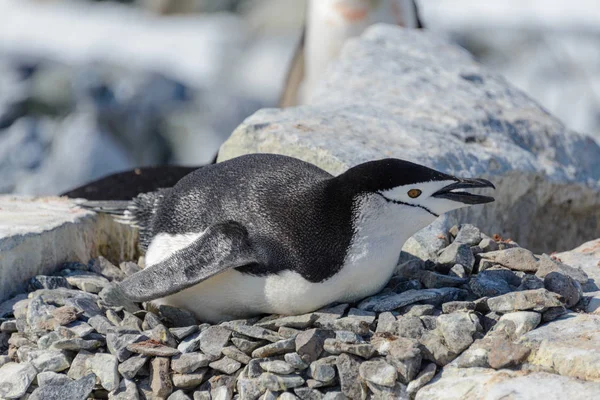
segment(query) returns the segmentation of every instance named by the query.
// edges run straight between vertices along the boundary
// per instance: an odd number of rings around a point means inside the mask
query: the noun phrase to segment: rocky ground
[[[558,256],[537,256],[512,241],[484,235],[473,225],[462,225],[430,242],[413,241],[413,245],[437,250],[437,259],[425,261],[403,252],[397,273],[383,291],[356,304],[334,304],[309,314],[297,316],[271,316],[212,325],[197,321],[187,310],[133,303],[119,297],[113,283],[139,270],[138,263],[124,262],[117,267],[101,257],[87,264],[66,263],[57,275],[32,278],[29,292],[0,304],[0,398],[13,399],[215,399],[472,399],[577,398],[600,398],[600,291],[582,268],[562,263]],[[600,240],[575,251],[579,255],[600,261]]]

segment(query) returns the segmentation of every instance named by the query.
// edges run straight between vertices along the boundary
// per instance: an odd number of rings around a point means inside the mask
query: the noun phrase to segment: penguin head
[[[491,182],[485,179],[477,178],[458,178],[418,164],[398,159],[385,159],[364,163],[350,169],[340,176],[345,183],[353,188],[358,195],[371,195],[380,196],[389,206],[385,208],[401,208],[414,214],[427,213],[431,216],[431,220],[451,210],[495,201],[493,197],[469,193],[467,189],[484,188],[496,188]]]

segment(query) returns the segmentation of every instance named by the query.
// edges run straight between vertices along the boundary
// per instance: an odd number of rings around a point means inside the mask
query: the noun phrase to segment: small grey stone
[[[126,276],[130,276],[137,272],[141,271],[141,268],[135,262],[127,261],[126,262],[122,262],[119,264],[119,268],[123,271]]]
[[[92,373],[74,381],[68,382],[62,385],[47,385],[39,387],[33,391],[28,400],[47,400],[51,399],[70,400],[76,400],[87,399],[91,393],[96,383],[96,376]]]
[[[37,383],[39,387],[50,385],[63,385],[67,383],[73,381],[67,375],[58,373],[51,371],[43,372],[38,373],[37,378]]]
[[[18,331],[17,327],[16,320],[7,320],[9,321],[5,321],[0,324],[0,332],[7,333],[13,333]]]
[[[303,331],[294,328],[284,327],[280,327],[277,332],[280,337],[284,339],[294,338]]]
[[[296,336],[295,341],[295,349],[305,362],[310,363],[316,360],[321,354],[323,350],[323,345],[326,339],[336,337],[333,331],[322,329],[311,329],[306,331],[305,331]]]
[[[132,353],[128,350],[127,351],[127,346],[130,344],[139,342],[150,339],[146,336],[141,334],[131,333],[120,333],[110,332],[107,334],[106,341],[107,347],[110,353],[116,356],[121,363],[131,356]]]
[[[399,294],[387,295],[383,297],[374,296],[366,299],[359,303],[358,308],[363,310],[379,312],[387,311],[391,311],[401,307],[421,301],[438,298],[439,294],[431,290],[409,290]]]
[[[210,392],[208,391],[195,391],[193,395],[193,400],[211,400]]]
[[[406,384],[416,376],[420,368],[422,357],[418,342],[413,339],[384,335],[381,336],[377,335],[372,338],[372,343],[380,355],[385,355],[387,362],[395,368],[398,374],[398,380]]]
[[[291,352],[295,351],[296,347],[294,338],[286,339],[258,348],[252,352],[252,357],[255,358],[269,357],[271,356],[280,355]]]
[[[305,387],[294,388],[294,393],[302,400],[321,400],[324,398],[322,393],[318,390]],[[340,393],[342,392],[336,392],[338,393],[343,396],[344,395]],[[331,393],[333,392],[328,392]]]
[[[417,392],[431,380],[435,374],[436,369],[436,365],[433,363],[426,363],[423,369],[415,379],[408,384],[406,390],[410,396],[414,396]]]
[[[420,348],[424,359],[434,362],[438,365],[443,366],[451,362],[458,355],[452,351],[445,345],[441,336],[432,331],[426,331],[419,340],[421,346]]]
[[[550,322],[567,313],[567,309],[563,306],[559,306],[557,307],[551,307],[542,313],[542,322]]]
[[[330,391],[326,393],[323,395],[322,400],[346,400],[348,397],[341,392],[337,391],[333,390],[335,391]]]
[[[585,271],[582,270],[581,267],[573,267],[565,264],[545,254],[544,254],[539,257],[538,265],[538,269],[536,273],[536,276],[542,279],[551,272],[557,272],[571,277],[582,285],[586,284],[589,278]]]
[[[261,360],[257,359],[252,359],[254,360],[251,360],[246,369],[246,375],[250,378],[257,378],[261,375],[263,371],[260,365]]]
[[[68,359],[65,354],[59,351],[43,351],[43,353],[36,357],[31,362],[38,372],[44,372],[48,371],[55,372],[59,372],[65,370],[70,367],[70,363]]]
[[[233,391],[230,387],[226,386],[218,386],[220,387],[213,388],[211,391],[211,396],[212,400],[231,400],[233,397]]]
[[[522,278],[521,283],[517,289],[518,291],[531,290],[537,289],[544,288],[544,281],[536,276],[534,275],[527,274]]]
[[[496,241],[491,238],[487,237],[484,237],[478,245],[479,249],[480,247],[484,253],[495,251],[499,249],[499,247]]]
[[[97,315],[93,317],[88,319],[88,324],[92,327],[98,332],[106,335],[110,329],[114,327],[114,325],[105,317],[101,315]]]
[[[346,343],[364,343],[364,341],[362,337],[354,332],[342,330],[337,330],[339,331],[335,331],[335,337],[336,339]]]
[[[454,277],[456,276],[442,274],[430,271],[422,271],[420,278],[420,280],[424,287],[429,288],[456,287],[458,287],[468,282],[468,280],[464,278]]]
[[[74,321],[64,326],[77,337],[82,338],[87,336],[93,332],[94,332],[94,328],[87,323],[82,321]]]
[[[120,325],[122,327],[134,330],[141,331],[142,329],[142,320],[133,314],[127,311],[123,311],[124,315]]]
[[[374,355],[375,350],[371,344],[366,343],[356,344],[350,344],[342,342],[336,339],[326,339],[324,343],[324,350],[332,354],[338,354],[347,353],[359,356],[367,359]]]
[[[531,351],[531,349],[521,344],[513,343],[509,340],[499,337],[494,337],[493,344],[490,345],[490,350],[488,354],[488,363],[491,368],[498,369],[515,366],[519,364],[527,358]]]
[[[88,367],[87,360],[93,357],[93,354],[87,351],[81,350],[75,357],[71,363],[70,369],[67,373],[68,377],[74,380],[77,380],[91,373],[91,371]]]
[[[126,275],[124,272],[102,256],[100,256],[96,259],[92,260],[88,263],[88,269],[93,272],[97,274],[101,275],[111,280],[116,280],[120,281],[125,279]]]
[[[538,261],[530,250],[519,247],[509,248],[509,249],[483,253],[481,258],[484,260],[488,260],[496,264],[498,264],[510,269],[525,272],[536,272],[538,269]]]
[[[362,379],[382,386],[393,387],[396,381],[397,375],[396,369],[382,359],[375,360],[362,362],[359,368],[359,373]]]
[[[468,278],[469,275],[464,267],[460,264],[455,264],[450,270],[448,273],[450,276],[454,276],[460,278]]]
[[[341,318],[344,313],[349,306],[348,304],[340,304],[335,306],[321,309],[314,312],[317,317],[317,319],[314,324],[315,327],[329,329],[333,328],[333,322],[337,319]]]
[[[363,320],[351,317],[346,317],[335,320],[332,327],[336,330],[347,330],[356,333],[360,335],[367,335],[369,332],[369,326],[371,325]]]
[[[284,361],[274,360],[276,361],[270,361],[260,362],[260,366],[265,372],[269,372],[277,374],[290,374],[295,371],[293,366]]]
[[[72,339],[63,339],[53,342],[49,349],[64,350],[76,351],[83,350],[93,350],[98,348],[103,344],[97,340],[86,340],[79,338],[74,338]]]
[[[491,296],[489,297],[497,296],[511,292],[513,289],[509,283],[499,275],[499,271],[482,271],[475,276],[470,282],[469,285],[472,291],[479,297]]]
[[[252,358],[234,346],[227,346],[229,347],[225,347],[221,350],[222,354],[243,364],[248,364]]]
[[[126,345],[127,350],[133,353],[135,353],[153,357],[171,357],[180,354],[180,351],[174,348],[164,345],[152,340],[148,340],[139,342]]]
[[[562,306],[558,295],[545,289],[538,289],[519,292],[512,292],[500,296],[489,298],[487,303],[490,310],[500,313],[506,313],[516,311],[525,310],[544,311],[551,307],[558,307]]]
[[[259,380],[260,385],[265,389],[276,391],[283,391],[294,388],[302,386],[305,382],[303,378],[297,375],[278,375],[266,372],[260,375]]]
[[[448,348],[453,352],[458,354],[472,344],[474,340],[473,335],[477,332],[482,330],[476,315],[472,313],[456,312],[458,313],[444,314],[438,317],[437,322],[437,328],[441,333]]]
[[[230,375],[240,369],[242,364],[239,362],[226,356],[221,359],[213,362],[208,365],[213,369],[222,372],[228,375]]]
[[[443,250],[438,257],[437,262],[442,265],[446,266],[448,270],[456,264],[461,264],[469,274],[473,269],[475,262],[475,258],[469,245],[461,243],[455,241]]]
[[[231,331],[223,327],[216,325],[218,326],[211,326],[205,330],[201,332],[199,337],[200,343],[200,348],[204,353],[219,356],[221,355],[221,351],[227,344],[231,335]]]
[[[348,317],[363,321],[370,325],[371,324],[375,321],[376,317],[376,313],[371,311],[362,310],[355,308],[351,308],[348,312]]]
[[[103,315],[104,313],[102,309],[98,305],[95,298],[90,297],[85,295],[81,295],[70,298],[65,301],[66,305],[70,305],[77,308],[83,312],[84,317],[90,318],[96,315]]]
[[[313,313],[294,316],[287,316],[269,320],[267,321],[257,323],[256,326],[261,327],[268,329],[274,330],[281,327],[287,327],[301,329],[305,329],[311,327],[318,318],[317,314]]]
[[[570,308],[576,305],[580,301],[583,294],[581,284],[569,276],[556,272],[551,272],[544,277],[544,285],[546,289],[562,296],[565,300],[565,307]]]
[[[160,305],[158,308],[159,316],[161,316],[165,323],[168,327],[187,327],[196,324],[196,320],[194,315],[190,312],[179,308],[165,305]]]
[[[295,400],[299,398],[295,396],[295,395],[289,392],[283,392],[278,398],[278,400]]]
[[[390,312],[384,312],[380,314],[379,313],[376,331],[378,333],[387,332],[391,332],[391,331],[396,320],[396,317]]]
[[[169,368],[170,359],[165,357],[156,357],[151,362],[151,377],[150,384],[153,394],[158,397],[166,397],[172,393],[173,388]]]
[[[117,389],[119,385],[118,360],[113,354],[98,353],[86,360],[86,367],[94,373],[98,378],[102,387],[108,391],[112,391]]]
[[[139,396],[138,389],[135,383],[128,379],[122,379],[120,382],[118,387],[113,391],[109,393],[108,398],[110,400],[139,400]]]
[[[150,333],[150,337],[154,340],[159,342],[169,347],[176,348],[178,344],[175,338],[167,328],[163,324],[159,324],[152,329]]]
[[[253,341],[241,338],[232,337],[231,341],[236,347],[242,351],[247,354],[251,354],[253,350],[259,347],[264,346],[268,342],[263,340],[259,341]]]
[[[424,328],[420,318],[415,316],[400,316],[392,325],[391,333],[401,337],[412,338],[418,339],[422,335]]]
[[[152,312],[147,312],[144,317],[144,319],[142,323],[142,329],[145,330],[150,330],[154,328],[159,325],[162,325],[162,323],[157,315]]]
[[[81,290],[86,292],[93,293],[98,293],[109,284],[109,280],[95,273],[80,271],[73,271],[65,277],[68,283],[72,286],[76,287]]]
[[[13,307],[18,303],[22,301],[27,303],[31,300],[27,298],[29,296],[25,293],[26,294],[20,294],[5,301],[0,304],[0,318],[4,318],[14,314]]]
[[[471,311],[475,311],[475,303],[467,301],[455,301],[451,302],[445,303],[442,306],[443,313],[447,314],[455,312]]]
[[[360,359],[354,356],[346,354],[341,354],[337,359],[336,363],[342,392],[345,396],[351,399],[366,399],[367,395],[366,389],[362,383],[359,376],[359,368],[361,363]]]
[[[410,317],[419,317],[432,315],[439,314],[439,312],[434,305],[427,304],[413,304],[406,306],[399,310],[399,315],[406,317],[412,316]]]
[[[108,309],[105,314],[107,319],[115,326],[121,326],[122,320],[122,319],[114,310],[110,309]]]
[[[210,355],[204,354],[197,352],[187,353],[178,355],[172,358],[171,367],[175,372],[185,374],[193,372],[200,368],[208,366],[209,364],[217,359],[217,356]]]
[[[285,361],[295,369],[300,371],[305,369],[309,367],[308,363],[306,363],[298,353],[294,352],[295,353],[288,353],[284,355],[284,357]]]
[[[480,229],[470,224],[462,224],[455,238],[454,241],[455,242],[466,244],[470,246],[474,246],[479,244],[482,240],[482,235]]]
[[[200,338],[201,332],[197,332],[188,336],[182,341],[180,343],[177,348],[181,353],[190,353],[195,351],[199,349],[200,345]]]
[[[29,284],[31,291],[42,289],[52,289],[63,288],[72,289],[72,287],[63,276],[51,276],[39,275],[30,279]]]
[[[178,340],[182,340],[199,330],[198,325],[191,325],[191,326],[175,328],[170,328],[169,330]]]
[[[133,379],[146,363],[148,361],[149,357],[142,355],[136,355],[129,358],[122,363],[119,364],[118,369],[119,373],[126,379]]]
[[[319,362],[322,360],[318,360],[310,364],[310,375],[313,379],[317,380],[326,384],[333,382],[336,376],[336,372],[334,368],[337,358],[333,358],[333,362],[329,365],[325,362]]]
[[[191,400],[191,398],[182,390],[178,390],[174,392],[166,399],[169,400]]]
[[[8,363],[0,367],[0,398],[18,398],[23,396],[37,375],[37,370],[31,363]]]
[[[259,339],[263,339],[272,342],[276,342],[282,339],[275,332],[259,327],[255,326],[239,325],[234,325],[227,327],[231,330],[245,336],[252,338]]]
[[[536,328],[540,324],[541,320],[541,316],[539,313],[531,311],[520,311],[518,312],[509,313],[502,315],[499,319],[499,321],[512,321],[515,325],[515,331],[514,333],[517,338]]]
[[[189,389],[194,388],[201,384],[206,376],[208,369],[200,369],[190,374],[173,374],[172,379],[173,385],[177,388],[185,389]]]

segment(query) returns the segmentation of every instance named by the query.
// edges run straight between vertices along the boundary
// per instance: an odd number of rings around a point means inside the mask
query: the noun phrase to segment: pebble
[[[263,339],[272,342],[276,342],[282,339],[276,332],[266,329],[254,326],[242,325],[233,325],[228,328],[242,335],[252,338],[259,339]]]
[[[499,296],[490,298],[486,301],[490,310],[500,313],[506,313],[516,311],[525,310],[544,311],[552,307],[558,307],[562,306],[558,295],[545,289],[538,289],[519,292],[512,292]]]
[[[322,398],[322,400],[345,400],[348,398],[342,392],[338,391],[328,391]]]
[[[72,286],[76,287],[85,292],[92,293],[98,293],[105,287],[109,284],[108,279],[96,274],[88,272],[80,271],[73,271],[65,277],[68,283]]]
[[[120,362],[124,361],[132,355],[131,351],[127,350],[127,345],[147,340],[150,339],[146,336],[141,334],[135,333],[120,333],[110,332],[107,334],[106,341],[107,347],[110,353],[116,356]]]
[[[363,310],[379,312],[387,311],[391,311],[404,306],[415,303],[419,301],[435,299],[440,296],[438,294],[430,290],[409,290],[399,294],[380,296],[373,296],[366,299],[359,303],[358,308]]]
[[[420,281],[424,287],[429,288],[456,287],[458,287],[468,282],[468,279],[458,277],[439,273],[430,271],[423,271],[420,277]]]
[[[318,317],[314,324],[315,327],[329,329],[333,328],[333,324],[335,320],[341,318],[344,313],[349,306],[348,304],[339,304],[339,305],[328,307],[318,310],[313,313]]]
[[[515,334],[517,338],[536,328],[540,324],[541,320],[541,314],[536,312],[530,311],[519,311],[505,314],[500,317],[498,321],[512,321],[515,325]]]
[[[226,356],[221,359],[213,362],[208,365],[213,369],[222,372],[228,375],[232,374],[241,368],[242,364],[239,362]]]
[[[243,364],[248,364],[252,358],[234,346],[228,346],[221,349],[222,354]]]
[[[168,400],[191,400],[191,398],[182,390],[177,390],[177,391],[172,393],[167,399]]]
[[[198,325],[191,325],[191,326],[175,328],[170,328],[169,330],[174,336],[176,338],[181,341],[190,335],[197,332],[199,330]]]
[[[529,356],[531,349],[523,345],[514,343],[503,338],[497,338],[490,347],[490,350],[488,356],[488,363],[491,368],[498,369],[514,366],[523,361]]]
[[[551,307],[542,313],[542,322],[547,322],[552,321],[563,315],[567,313],[567,309],[563,306],[559,306],[557,307]]]
[[[14,363],[10,362],[0,367],[0,398],[18,398],[23,396],[37,375],[37,369],[30,363]]]
[[[329,384],[334,381],[336,376],[336,372],[334,368],[337,358],[338,357],[332,357],[329,359],[323,359],[315,361],[310,364],[310,375],[312,378],[325,384]]]
[[[139,396],[138,389],[135,383],[129,379],[121,379],[118,387],[113,391],[109,393],[108,398],[110,400],[139,400]]]
[[[91,296],[83,295],[78,295],[73,297],[66,300],[64,305],[70,305],[77,308],[82,312],[85,317],[90,318],[96,315],[104,315],[103,311],[96,302],[96,298]]]
[[[68,330],[72,332],[76,337],[82,338],[87,336],[92,333],[95,329],[87,323],[82,321],[73,321],[65,326]]]
[[[468,301],[454,301],[452,302],[447,302],[442,305],[442,309],[443,313],[447,314],[455,312],[471,311],[475,311],[475,303]]]
[[[370,324],[361,319],[357,318],[349,317],[346,317],[335,320],[332,327],[336,330],[347,330],[355,333],[361,335],[367,335],[369,332],[369,326]]]
[[[176,349],[162,344],[151,339],[148,340],[130,344],[126,345],[126,349],[131,352],[144,355],[154,357],[171,357],[180,354],[180,351]]]
[[[460,278],[468,278],[469,275],[464,267],[460,264],[455,264],[450,270],[448,273],[450,276],[454,276]]]
[[[409,338],[419,338],[423,334],[424,328],[423,324],[420,318],[415,316],[400,316],[393,324],[390,332],[398,336]]]
[[[396,384],[397,373],[395,368],[380,358],[376,360],[362,362],[359,368],[359,373],[362,379],[383,386],[392,387]]]
[[[234,345],[243,352],[247,354],[251,354],[253,350],[254,350],[267,344],[268,342],[264,340],[260,341],[253,341],[241,338],[232,337],[231,340]]]
[[[89,374],[77,380],[65,383],[61,385],[47,385],[39,387],[32,392],[31,396],[29,396],[28,400],[48,400],[52,399],[69,400],[75,400],[88,399],[96,383],[96,376],[93,374]]]
[[[478,245],[479,249],[480,247],[484,253],[495,251],[499,249],[498,243],[494,240],[491,238],[487,237],[482,239],[480,243]]]
[[[252,352],[252,358],[260,358],[273,356],[277,355],[281,355],[287,353],[292,352],[296,350],[295,339],[291,338],[292,339],[286,339],[258,348]]]
[[[334,332],[335,334],[335,338],[346,343],[364,343],[364,342],[363,338],[359,335],[355,333],[350,331],[339,330]]]
[[[13,333],[18,331],[17,327],[16,320],[7,320],[9,321],[5,321],[0,324],[0,332],[7,333]]]
[[[283,327],[286,327],[298,329],[303,329],[310,328],[318,318],[318,315],[314,313],[305,314],[296,316],[287,316],[269,320],[262,322],[257,323],[255,326],[261,327],[272,330]]]
[[[92,357],[88,358],[86,361],[86,367],[97,376],[100,381],[101,386],[108,391],[112,391],[117,389],[119,385],[118,360],[113,354],[97,353]]]
[[[128,379],[133,379],[137,374],[145,365],[149,358],[149,357],[141,355],[136,355],[129,358],[123,362],[119,364],[118,369],[119,373],[124,377]]]
[[[362,360],[354,356],[343,353],[336,359],[336,365],[340,381],[341,391],[345,396],[351,399],[366,399],[367,395],[366,389],[361,381],[359,370]]]
[[[205,330],[200,333],[199,338],[200,344],[200,348],[204,353],[217,356],[220,356],[223,348],[227,345],[231,336],[231,330],[225,328],[217,325],[218,326],[210,326]]]
[[[295,369],[300,371],[305,369],[309,367],[309,364],[305,362],[302,358],[297,352],[292,352],[294,353],[286,353],[284,356],[285,361]]]
[[[362,357],[366,359],[372,357],[375,352],[373,345],[367,343],[355,344],[351,344],[345,343],[336,339],[326,339],[324,343],[324,349],[331,354],[338,354],[347,353],[355,355]]]
[[[434,376],[436,372],[437,366],[433,363],[426,363],[422,370],[415,379],[410,382],[407,387],[407,392],[410,396],[414,396],[417,392],[420,389],[428,383],[429,383]]]
[[[162,323],[157,315],[152,312],[146,312],[142,324],[142,329],[145,330],[150,330],[158,326],[158,325],[162,325]]]
[[[550,291],[559,294],[564,298],[566,307],[570,308],[576,305],[580,301],[583,294],[581,284],[569,276],[558,272],[551,272],[544,277],[544,287]]]
[[[151,372],[150,385],[153,395],[160,397],[166,397],[171,394],[173,387],[172,381],[171,380],[169,364],[170,364],[170,359],[165,357],[157,357],[151,360]]]
[[[375,321],[377,316],[375,312],[363,310],[361,310],[357,308],[351,308],[348,312],[348,317],[351,318],[363,321],[370,325],[371,324]]]
[[[579,267],[573,267],[565,264],[556,260],[545,254],[539,257],[538,265],[538,269],[535,275],[538,277],[543,279],[547,275],[552,272],[558,272],[564,275],[569,276],[578,282],[582,285],[586,284],[589,278],[587,274]]]
[[[472,344],[474,340],[473,336],[477,331],[481,332],[482,329],[476,315],[473,313],[457,312],[459,313],[445,314],[438,317],[437,322],[437,328],[443,337],[447,347],[451,351],[458,354],[464,350]]]
[[[443,250],[438,257],[437,263],[443,266],[446,266],[448,270],[456,264],[460,264],[464,267],[468,274],[470,274],[475,264],[475,258],[469,245],[455,241]]]
[[[186,389],[194,388],[201,384],[206,376],[208,369],[199,369],[193,373],[187,374],[173,374],[172,377],[173,386],[177,388]]]
[[[510,269],[519,271],[535,273],[538,269],[538,260],[531,251],[520,247],[509,248],[509,249],[483,253],[482,256],[482,260],[488,260],[496,264],[498,264]]]
[[[426,331],[419,340],[421,347],[422,354],[424,359],[434,362],[438,365],[443,366],[451,362],[458,355],[451,351],[445,344],[441,336],[433,331]]]
[[[71,363],[67,376],[72,379],[75,380],[79,379],[87,375],[91,372],[88,368],[87,360],[93,357],[93,354],[87,351],[83,350],[77,354]]]
[[[193,395],[193,400],[211,400],[211,396],[209,391],[195,391]]]
[[[293,366],[284,361],[274,360],[276,361],[266,361],[260,363],[260,367],[266,372],[271,372],[277,374],[291,374],[295,369]]]
[[[335,337],[335,333],[329,330],[321,329],[311,329],[306,331],[305,331],[296,336],[295,341],[295,350],[305,362],[309,364],[317,359],[323,351],[323,346],[326,339]]]
[[[29,287],[31,291],[43,289],[52,289],[63,288],[72,289],[72,287],[63,276],[51,276],[39,275],[29,280]]]
[[[87,323],[99,333],[106,335],[110,329],[111,329],[115,326],[104,316],[100,315],[97,315],[93,317],[88,319]]]
[[[126,274],[119,268],[100,255],[97,259],[91,260],[88,264],[88,268],[90,271],[103,276],[111,280],[116,280],[120,281],[126,278]]]
[[[124,311],[124,315],[120,324],[120,326],[129,329],[139,331],[143,330],[142,329],[142,320],[133,314],[127,311]]]
[[[59,372],[67,369],[70,367],[70,363],[67,357],[63,352],[57,351],[42,351],[42,354],[34,358],[31,362],[38,372],[44,372],[48,371],[55,372]]]
[[[274,391],[283,391],[294,388],[302,386],[305,382],[303,378],[297,375],[277,375],[269,372],[265,372],[259,376],[259,383],[262,388]]]
[[[218,357],[197,352],[191,352],[178,355],[172,358],[171,367],[175,372],[184,374],[193,372],[203,367],[207,367],[211,362],[215,361]]]
[[[152,329],[150,333],[150,338],[167,346],[172,348],[176,348],[178,346],[178,342],[168,329],[164,325],[160,324]]]
[[[100,347],[103,344],[97,340],[86,340],[79,338],[74,338],[72,339],[63,339],[55,341],[50,347],[51,349],[64,350],[76,351],[81,350],[94,350]]]
[[[55,385],[62,385],[72,381],[67,375],[58,373],[56,372],[49,371],[45,372],[39,372],[36,379],[38,386]]]

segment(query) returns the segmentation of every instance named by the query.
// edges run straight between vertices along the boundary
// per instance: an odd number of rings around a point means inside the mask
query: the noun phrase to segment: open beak
[[[489,181],[484,179],[476,178],[474,179],[460,179],[456,182],[445,187],[433,194],[433,197],[442,198],[457,202],[471,205],[478,204],[482,204],[492,202],[496,199],[492,197],[473,194],[466,191],[463,189],[484,188],[491,188],[495,189],[495,186]]]

